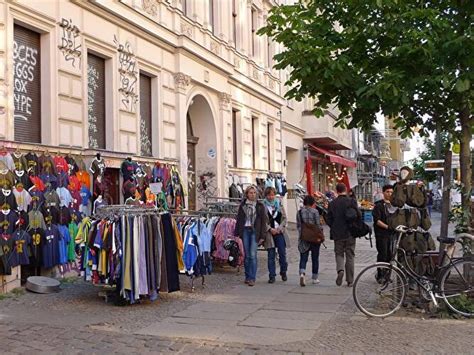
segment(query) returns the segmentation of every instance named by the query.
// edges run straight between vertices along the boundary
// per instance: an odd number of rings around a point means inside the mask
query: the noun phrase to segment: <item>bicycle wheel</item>
[[[406,293],[406,289],[407,283],[404,274],[397,268],[388,263],[376,263],[367,267],[360,272],[355,281],[353,287],[353,296],[355,304],[361,312],[371,317],[386,317],[391,315],[400,308],[404,300]],[[378,279],[378,275],[384,275]]]
[[[451,310],[466,317],[474,317],[474,260],[461,259],[457,261],[442,274],[440,284],[441,297],[443,297],[444,301]]]

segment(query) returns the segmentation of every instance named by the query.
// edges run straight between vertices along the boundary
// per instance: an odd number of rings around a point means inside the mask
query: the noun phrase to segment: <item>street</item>
[[[432,318],[422,310],[404,308],[394,316],[383,320],[368,319],[356,310],[349,287],[336,287],[332,241],[326,241],[327,249],[321,248],[320,285],[312,285],[309,281],[305,288],[300,287],[297,275],[297,261],[296,234],[292,230],[293,247],[289,251],[290,260],[289,279],[285,284],[279,279],[272,285],[267,283],[265,251],[259,252],[259,276],[256,286],[251,288],[243,284],[241,275],[234,269],[220,270],[206,278],[205,289],[196,281],[196,292],[190,292],[190,282],[185,276],[181,276],[182,292],[161,295],[160,301],[153,303],[146,301],[141,304],[119,307],[105,302],[98,294],[101,289],[79,280],[68,279],[60,293],[49,295],[26,293],[0,301],[0,330],[4,336],[2,347],[3,353],[164,353],[222,353],[226,352],[247,354],[260,353],[422,353],[426,352],[445,353],[473,353],[472,347],[473,321]],[[371,249],[368,240],[358,240],[356,252],[356,266],[358,270],[375,260],[375,249]],[[439,227],[439,216],[434,216],[434,229]]]

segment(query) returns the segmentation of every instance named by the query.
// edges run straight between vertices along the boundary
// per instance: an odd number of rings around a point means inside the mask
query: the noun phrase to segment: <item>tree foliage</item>
[[[286,97],[300,100],[307,96],[315,98],[317,103],[313,111],[316,116],[322,116],[331,105],[337,105],[340,112],[335,125],[351,128],[357,127],[368,131],[376,120],[376,114],[380,112],[389,117],[394,117],[395,125],[404,137],[411,136],[413,127],[421,127],[420,134],[426,135],[437,127],[443,131],[448,131],[461,141],[461,159],[463,182],[469,192],[471,175],[469,145],[473,124],[473,104],[474,92],[471,86],[473,82],[474,41],[472,37],[472,27],[474,20],[474,0],[302,0],[293,5],[277,6],[273,8],[265,26],[259,32],[282,44],[283,50],[274,57],[277,69],[289,69],[290,75],[286,84],[289,88]]]
[[[414,173],[416,179],[422,180],[427,182],[431,182],[435,181],[437,177],[437,173],[433,171],[425,171],[425,161],[430,160],[438,159],[436,149],[436,142],[429,137],[425,137],[423,141],[424,146],[424,150],[415,158],[409,161],[409,165],[412,166]],[[441,133],[439,138],[440,140],[440,154],[442,158],[446,152],[446,147],[449,147],[448,140],[448,134],[444,133]]]

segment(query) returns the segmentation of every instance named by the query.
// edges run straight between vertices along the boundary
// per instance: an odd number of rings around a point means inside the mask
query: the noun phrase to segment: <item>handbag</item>
[[[303,222],[301,211],[299,211],[301,223],[301,240],[311,243],[318,244],[324,243],[325,239],[324,234],[321,228],[319,228],[316,224],[312,224]]]

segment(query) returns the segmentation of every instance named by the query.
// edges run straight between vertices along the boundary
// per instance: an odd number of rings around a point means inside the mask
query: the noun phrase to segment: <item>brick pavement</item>
[[[0,302],[0,332],[3,336],[2,353],[162,353],[240,353],[244,354],[265,353],[351,353],[363,352],[384,353],[474,353],[472,345],[473,321],[431,319],[423,313],[407,315],[403,312],[385,320],[368,319],[357,312],[352,300],[349,288],[334,286],[334,259],[331,241],[321,252],[321,285],[300,288],[297,284],[297,255],[295,241],[290,252],[290,279],[285,285],[280,281],[273,285],[266,284],[265,253],[260,253],[260,276],[256,286],[252,290],[239,282],[240,276],[233,272],[216,275],[217,282],[214,286],[211,275],[208,281],[211,288],[194,293],[182,292],[164,296],[160,302],[121,307],[104,304],[97,296],[97,291],[93,286],[79,282],[68,285],[59,295],[40,295],[28,294]],[[375,250],[370,248],[367,241],[358,241],[355,266],[359,269],[375,259]]]

